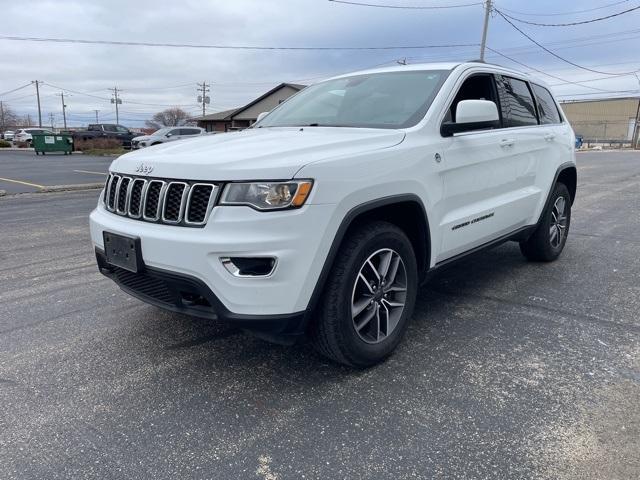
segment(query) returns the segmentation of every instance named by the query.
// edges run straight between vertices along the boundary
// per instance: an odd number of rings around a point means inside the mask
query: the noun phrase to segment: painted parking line
[[[27,182],[18,180],[11,179],[0,177],[0,181],[4,181],[12,183],[20,184],[37,188],[41,189],[45,189],[48,187],[41,185]]]
[[[108,174],[104,172],[98,172],[83,170],[73,170],[74,172],[79,173],[91,174],[98,175],[106,176]]]

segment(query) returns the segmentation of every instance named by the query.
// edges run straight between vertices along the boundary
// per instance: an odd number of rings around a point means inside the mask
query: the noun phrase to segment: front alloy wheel
[[[371,366],[382,361],[391,354],[401,340],[414,307],[418,285],[417,262],[412,245],[405,232],[395,225],[384,221],[375,221],[354,229],[344,240],[333,263],[315,319],[310,329],[311,340],[320,353],[340,363],[361,368]]]
[[[397,252],[388,248],[375,251],[361,266],[353,288],[351,306],[353,326],[359,337],[365,342],[374,344],[382,341],[390,335],[396,328],[404,310],[406,298],[406,270],[401,257]]]

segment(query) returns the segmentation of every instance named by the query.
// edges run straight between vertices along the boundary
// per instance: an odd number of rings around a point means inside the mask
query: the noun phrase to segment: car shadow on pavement
[[[260,371],[261,376],[272,372],[279,376],[283,375],[290,379],[321,380],[325,375],[310,375],[310,371],[323,371],[330,374],[325,377],[362,375],[377,368],[365,370],[356,370],[333,363],[315,352],[309,342],[303,339],[293,346],[284,346],[268,342],[229,324],[162,311],[144,306],[142,312],[148,312],[137,319],[138,327],[132,331],[133,336],[137,332],[152,336],[156,345],[151,349],[154,359],[158,359],[158,349],[162,350],[160,356],[168,359],[173,355],[193,355],[194,359],[199,357],[198,366],[203,369],[203,374],[212,368],[235,368],[245,371]],[[529,268],[513,243],[488,252],[484,252],[441,271],[419,290],[414,317],[409,328],[412,334],[405,337],[398,350],[387,362],[404,361],[405,350],[412,348],[411,342],[434,342],[434,348],[441,342],[446,342],[449,335],[447,319],[451,310],[465,296],[461,289],[463,285],[482,285],[488,291],[492,284],[502,284],[512,278],[514,269]],[[136,339],[130,339],[129,346]],[[246,382],[251,378],[245,375]]]

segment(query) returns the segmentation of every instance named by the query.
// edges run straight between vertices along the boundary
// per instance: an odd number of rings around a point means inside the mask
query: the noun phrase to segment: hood
[[[391,147],[402,142],[405,136],[404,131],[376,129],[321,127],[280,127],[276,128],[251,129],[215,135],[206,135],[156,146],[152,149],[137,150],[119,157],[111,164],[111,171],[139,176],[141,164],[147,169],[152,168],[148,176],[194,180],[253,180],[290,179],[304,166],[317,161]]]
[[[132,140],[139,141],[145,141],[150,139],[152,137],[149,135],[143,135],[141,136],[137,136],[132,138]]]

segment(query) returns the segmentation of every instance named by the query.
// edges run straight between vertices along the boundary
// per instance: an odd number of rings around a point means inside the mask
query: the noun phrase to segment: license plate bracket
[[[137,273],[143,269],[143,264],[140,238],[126,236],[104,231],[103,234],[106,262],[111,265],[122,268],[131,272]]]

